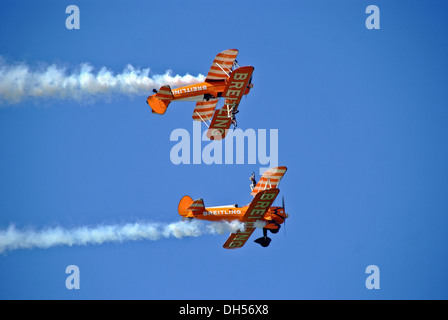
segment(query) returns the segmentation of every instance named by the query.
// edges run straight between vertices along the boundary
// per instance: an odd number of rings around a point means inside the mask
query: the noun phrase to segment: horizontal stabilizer
[[[199,199],[197,200],[196,200],[189,206],[188,210],[192,211],[194,213],[202,213],[205,209],[205,208],[204,204],[203,199]]]
[[[156,97],[161,100],[171,100],[174,98],[173,94],[169,85],[164,85],[166,86],[162,86],[156,94],[155,97]]]
[[[172,93],[171,89],[169,85],[166,85],[161,87],[159,91],[154,95],[148,97],[147,100],[148,105],[151,107],[153,113],[161,114],[161,115],[165,113],[171,101],[174,97]]]
[[[180,201],[178,207],[178,214],[185,218],[193,218],[197,214],[202,214],[205,209],[204,203],[202,199],[200,199],[193,201],[193,200],[190,196],[186,195]]]

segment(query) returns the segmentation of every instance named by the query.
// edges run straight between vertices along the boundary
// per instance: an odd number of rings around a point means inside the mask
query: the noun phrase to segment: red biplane
[[[248,94],[253,85],[251,82],[254,68],[250,66],[239,67],[236,60],[238,50],[234,49],[228,49],[217,54],[208,73],[204,82],[179,88],[171,89],[169,85],[162,86],[158,91],[154,89],[155,94],[148,97],[147,102],[152,109],[153,113],[161,114],[165,113],[169,104],[173,101],[197,101],[192,117],[196,121],[202,121],[208,126],[207,137],[212,140],[220,140],[224,138],[234,119],[242,96]],[[219,109],[215,110],[218,103],[219,98],[224,98],[224,106]],[[210,121],[209,126],[206,121]]]
[[[190,196],[184,196],[180,201],[178,207],[178,212],[183,218],[198,219],[212,221],[225,221],[238,220],[245,223],[245,229],[231,234],[223,246],[224,248],[229,249],[239,248],[243,246],[257,227],[258,226],[263,226],[263,237],[256,239],[255,242],[266,248],[270,244],[271,240],[267,235],[268,230],[273,233],[278,233],[281,224],[290,216],[285,212],[284,201],[282,201],[282,207],[271,206],[279,193],[278,184],[288,168],[281,166],[265,171],[260,179],[253,189],[251,194],[254,198],[251,203],[243,207],[233,205],[214,207],[205,207],[203,199],[194,200]]]

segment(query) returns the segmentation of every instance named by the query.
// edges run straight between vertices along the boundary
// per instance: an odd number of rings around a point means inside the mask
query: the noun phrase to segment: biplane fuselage
[[[197,84],[171,89],[173,96],[172,101],[206,101],[212,98],[217,98],[221,97],[224,90],[226,86],[227,80],[217,80],[213,81],[205,81]],[[242,95],[247,95],[251,89],[246,87]]]
[[[230,234],[230,235],[223,247],[227,249],[241,248],[257,227],[263,228],[263,237],[254,240],[264,247],[268,246],[271,240],[267,235],[268,230],[272,233],[277,233],[281,226],[289,216],[285,211],[284,199],[282,202],[282,207],[272,206],[275,200],[280,191],[277,187],[287,168],[283,166],[279,166],[265,171],[254,188],[252,185],[252,194],[254,197],[250,204],[243,207],[233,205],[214,207],[206,207],[202,198],[194,200],[189,196],[184,196],[180,201],[178,207],[178,213],[185,219],[195,219],[211,221],[233,221],[235,220],[243,222],[245,226],[244,230],[239,230]]]
[[[195,101],[200,102],[220,98],[225,90],[229,79],[223,80],[207,80],[200,83],[177,88],[172,89],[167,87],[166,88],[162,87],[158,93],[148,97],[147,102],[152,108],[154,113],[164,114],[169,103],[173,101]],[[234,81],[231,93],[236,96],[240,96],[247,95],[252,87],[252,85],[243,87],[238,84],[245,82],[243,81],[236,81],[232,79]]]
[[[207,75],[204,82],[199,83],[178,88],[172,88],[168,85],[162,86],[158,91],[154,89],[155,94],[148,97],[146,101],[153,113],[163,115],[172,101],[195,101],[196,103],[192,116],[193,120],[205,123],[208,127],[207,137],[212,140],[221,140],[226,136],[226,132],[230,127],[232,123],[236,126],[235,114],[237,113],[239,104],[243,96],[248,94],[253,86],[252,81],[252,75],[254,68],[250,66],[239,67],[235,60],[239,50],[233,49],[228,49],[217,54]],[[224,106],[220,107],[216,109],[219,98],[224,98]],[[210,120],[210,124],[206,123]]]
[[[243,217],[245,216],[246,212],[249,208],[249,205],[242,207],[230,206],[210,207],[206,208],[200,213],[194,214],[195,219],[205,220],[209,221],[236,220],[242,221]],[[282,207],[276,207],[272,206],[260,220],[266,223],[265,227],[269,229],[277,229],[279,225],[283,223],[288,216]]]

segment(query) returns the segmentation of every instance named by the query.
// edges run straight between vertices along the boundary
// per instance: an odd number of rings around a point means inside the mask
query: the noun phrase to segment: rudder
[[[192,198],[187,195],[183,197],[182,198],[179,203],[178,208],[178,213],[183,217],[188,217],[191,215],[191,211],[187,209],[194,203],[192,202],[194,202]]]
[[[165,113],[170,103],[174,98],[171,89],[169,85],[166,85],[161,87],[159,91],[154,95],[148,97],[147,100],[148,105],[151,107],[153,113],[156,113],[161,115]]]

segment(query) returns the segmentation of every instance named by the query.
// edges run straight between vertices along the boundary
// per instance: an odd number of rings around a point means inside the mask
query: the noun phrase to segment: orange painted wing
[[[234,249],[243,247],[244,245],[250,237],[256,228],[252,226],[253,227],[248,227],[247,225],[245,229],[243,232],[239,231],[235,233],[231,233],[225,244],[224,243],[223,248],[228,249]]]
[[[238,54],[238,49],[229,49],[221,52],[217,54],[208,73],[206,77],[206,81],[223,80],[227,79],[232,67],[235,60]]]
[[[235,69],[231,74],[228,80],[222,95],[226,100],[223,107],[215,111],[206,136],[211,140],[220,140],[224,139],[232,123],[231,112],[236,111],[243,95],[244,95],[252,75],[254,68],[250,66],[246,66]]]
[[[192,116],[193,120],[197,121],[201,121],[203,122],[211,119],[214,113],[218,100],[219,99],[211,99],[208,101],[201,101],[197,102]]]
[[[223,246],[224,248],[229,249],[241,248],[247,241],[253,232],[256,228],[254,224],[257,221],[263,218],[266,213],[272,205],[277,196],[280,190],[274,187],[273,189],[269,189],[259,192],[254,198],[250,204],[248,209],[242,219],[243,223],[244,221],[246,225],[245,231],[239,231],[235,233],[231,233],[225,244]]]
[[[222,97],[226,98],[225,104],[238,105],[248,86],[254,70],[254,67],[250,66],[243,66],[245,67],[240,67],[234,70],[231,74],[226,84],[226,86],[222,94]]]
[[[207,133],[207,137],[211,140],[220,140],[224,139],[232,123],[232,119],[229,115],[229,109],[225,104],[223,107],[215,111],[208,130]]]
[[[285,166],[282,166],[278,167],[272,168],[264,172],[262,176],[251,193],[251,195],[255,196],[260,192],[263,190],[267,189],[276,188],[278,185],[284,174],[286,173],[287,169]]]

